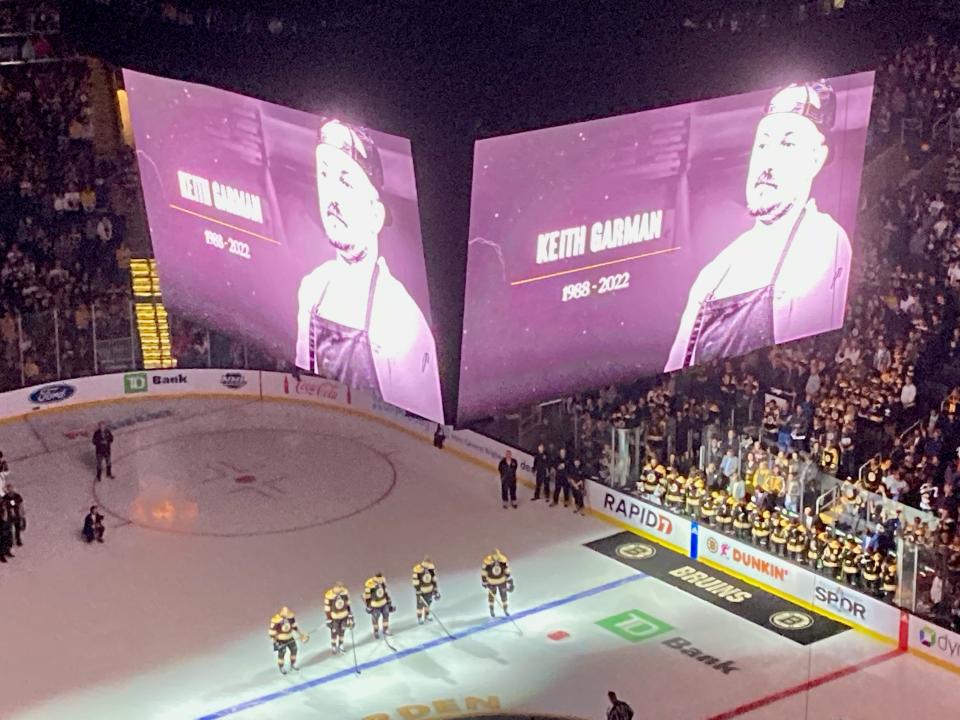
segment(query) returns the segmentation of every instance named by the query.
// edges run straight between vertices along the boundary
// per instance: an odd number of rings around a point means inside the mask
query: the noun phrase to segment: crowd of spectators
[[[840,482],[834,520],[846,530],[860,534],[865,545],[878,528],[895,529],[919,547],[928,569],[925,599],[960,618],[954,588],[960,588],[960,534],[956,531],[960,490],[960,160],[960,151],[948,158],[944,174],[923,182],[892,183],[879,196],[865,198],[867,207],[878,216],[879,231],[859,240],[859,260],[845,324],[841,331],[751,353],[743,357],[566,399],[574,436],[538,435],[535,440],[570,447],[600,479],[644,495],[641,467],[661,466],[681,476],[704,472],[709,485],[741,498],[761,472],[763,490],[775,498],[775,507],[798,513],[826,489],[814,479],[835,476]],[[919,117],[928,138],[935,120],[960,109],[960,48],[927,40],[899,52],[879,70],[873,124],[884,134],[899,117]],[[611,445],[611,429],[638,429],[626,435],[642,439],[640,462],[629,462],[635,475],[625,478],[624,456]],[[886,499],[900,502],[928,513],[908,523]]]
[[[695,8],[684,16],[683,26],[687,31],[706,33],[722,32],[734,34],[756,28],[781,27],[785,24],[798,24],[807,22],[816,17],[825,17],[850,11],[870,4],[868,0],[795,0],[791,3],[774,0],[746,0],[738,3],[697,3]]]
[[[279,12],[223,3],[186,3],[167,0],[89,0],[95,5],[131,14],[138,23],[157,21],[165,25],[200,30],[204,32],[219,34],[227,33],[234,34],[281,36],[296,36],[300,30],[297,14],[289,11]]]
[[[69,52],[63,36],[60,32],[60,13],[58,4],[54,2],[34,2],[30,0],[6,0],[0,7],[0,62],[11,63],[51,60],[74,54]]]
[[[903,120],[913,120],[920,125],[915,137],[919,143],[931,141],[935,123],[960,108],[960,46],[939,41],[930,35],[925,40],[902,48],[877,68],[875,79],[875,95],[872,110],[872,129],[874,136],[887,137],[892,132],[899,138]]]
[[[899,522],[900,530],[923,550],[940,584],[951,588],[960,583],[960,535],[956,531],[960,490],[960,230],[960,193],[925,190],[913,183],[885,191],[875,201],[882,231],[862,244],[863,260],[843,330],[624,387],[612,387],[566,400],[578,435],[567,439],[600,479],[642,492],[641,475],[624,479],[611,443],[611,428],[636,428],[643,441],[642,462],[647,466],[661,465],[682,475],[703,471],[709,484],[740,497],[762,469],[763,489],[777,499],[775,505],[797,513],[826,488],[810,481],[820,476],[812,467],[843,480],[838,496],[839,522],[866,539],[880,522],[896,519],[895,507],[882,501],[886,497],[929,513],[913,523]],[[887,506],[886,515],[871,514]],[[735,460],[723,460],[728,450]],[[933,187],[946,185],[941,177]]]
[[[45,381],[58,377],[57,356],[60,360],[59,377],[94,372],[90,314],[95,303],[101,310],[129,296],[129,280],[122,266],[130,251],[123,242],[123,219],[111,210],[107,185],[121,169],[111,160],[98,160],[93,147],[93,112],[89,97],[89,67],[85,61],[64,60],[60,62],[11,66],[0,75],[0,215],[0,344],[0,388]],[[103,262],[104,257],[117,257],[117,264]],[[104,313],[97,316],[106,323],[111,315]]]
[[[254,346],[216,331],[212,331],[204,325],[176,315],[169,315],[169,326],[171,347],[170,354],[176,359],[178,368],[244,368],[288,372],[293,368],[287,363]]]

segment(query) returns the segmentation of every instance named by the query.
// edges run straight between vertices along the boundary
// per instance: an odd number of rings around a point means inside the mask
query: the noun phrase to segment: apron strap
[[[375,264],[371,279],[368,293],[368,297],[364,327],[364,332],[369,335],[369,330],[374,298],[380,271],[379,262],[379,258]]]
[[[309,371],[312,373],[318,373],[316,353],[316,323],[317,309],[324,298],[329,284],[329,280],[323,287],[316,301],[311,308],[310,316],[309,335],[309,363],[310,367]]]
[[[795,238],[797,232],[805,216],[807,208],[804,206],[798,216],[791,230],[786,243],[783,249],[774,270],[770,285],[772,289],[775,285],[783,264]]]

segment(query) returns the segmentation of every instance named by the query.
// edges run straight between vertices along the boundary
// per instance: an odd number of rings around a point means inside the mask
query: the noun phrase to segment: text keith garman
[[[660,209],[594,223],[590,226],[589,241],[589,251],[594,253],[636,243],[658,239],[662,236],[664,211]],[[587,252],[587,225],[572,227],[538,234],[536,260],[538,264],[546,263],[583,255]]]
[[[177,172],[180,195],[185,199],[205,205],[248,220],[263,223],[261,200],[259,196],[203,177],[182,171]]]

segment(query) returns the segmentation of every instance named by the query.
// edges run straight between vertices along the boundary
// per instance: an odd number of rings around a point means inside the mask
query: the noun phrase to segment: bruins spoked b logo
[[[636,542],[632,543],[628,543],[617,546],[615,553],[620,557],[631,560],[643,560],[648,559],[656,554],[656,550],[653,546],[643,543]]]
[[[769,619],[772,625],[778,628],[789,631],[797,631],[806,629],[814,624],[814,618],[810,615],[806,613],[797,611],[782,611],[772,614]]]

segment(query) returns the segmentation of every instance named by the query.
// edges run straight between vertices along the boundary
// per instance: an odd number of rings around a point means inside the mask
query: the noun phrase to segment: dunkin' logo
[[[741,565],[760,574],[779,581],[784,581],[788,573],[787,569],[779,566],[760,556],[747,552],[743,551],[738,548],[733,548],[731,556],[732,561],[737,565]]]

